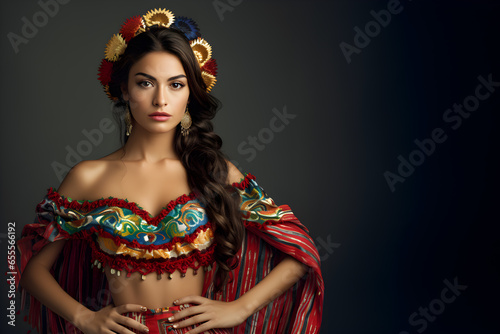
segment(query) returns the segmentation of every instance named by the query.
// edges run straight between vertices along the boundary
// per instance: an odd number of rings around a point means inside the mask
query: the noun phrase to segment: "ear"
[[[122,92],[122,96],[125,101],[127,101],[129,100],[128,87],[127,83],[122,83],[120,87]]]

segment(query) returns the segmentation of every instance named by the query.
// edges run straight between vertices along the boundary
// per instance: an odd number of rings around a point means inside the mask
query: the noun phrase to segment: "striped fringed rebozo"
[[[206,272],[203,290],[204,297],[218,300],[229,301],[237,299],[258,283],[287,255],[292,257],[309,267],[307,273],[290,288],[234,329],[233,333],[262,333],[313,334],[319,332],[321,322],[324,292],[324,284],[320,269],[320,261],[318,252],[308,230],[295,216],[288,205],[277,205],[256,182],[254,176],[248,173],[242,182],[232,184],[240,192],[242,220],[245,226],[245,238],[237,255],[239,262],[238,267],[231,273],[232,279],[221,291],[214,293],[215,263],[210,271]],[[98,310],[112,302],[105,274],[98,268],[91,269],[91,249],[88,236],[83,238],[77,233],[71,236],[58,228],[57,223],[63,213],[54,202],[46,198],[37,205],[35,222],[24,227],[21,237],[17,244],[21,255],[19,273],[23,272],[30,258],[48,244],[57,240],[72,239],[64,245],[62,253],[52,267],[52,273],[63,289],[80,303],[92,310]],[[27,318],[28,322],[41,333],[82,333],[78,329],[43,305],[35,298],[27,293],[24,289],[20,289],[22,298],[21,305],[29,311]]]
[[[234,270],[231,282],[221,291],[214,293],[213,278],[216,267],[206,276],[203,294],[207,298],[225,301],[232,301],[245,293],[258,283],[287,255],[291,256],[309,267],[308,271],[294,286],[283,293],[266,306],[251,316],[242,324],[234,329],[234,333],[258,333],[267,334],[271,333],[304,334],[318,333],[321,323],[324,292],[324,284],[320,268],[320,261],[318,251],[309,235],[309,231],[295,216],[288,205],[282,205],[278,206],[254,180],[250,180],[249,184],[245,184],[240,188],[242,217],[246,228],[244,241],[242,247],[237,255],[240,261],[239,266]]]
[[[97,310],[109,304],[112,300],[106,277],[101,270],[91,270],[91,250],[87,240],[74,238],[70,242],[66,242],[60,255],[52,267],[51,272],[64,290],[83,305],[92,310]],[[49,205],[48,201],[43,201],[37,205],[35,222],[24,227],[21,238],[18,242],[18,248],[21,254],[19,273],[23,272],[30,258],[48,244],[55,241],[68,238],[58,232],[53,206]],[[52,311],[19,286],[21,294],[21,310],[28,310],[28,315],[24,318],[40,333],[52,333],[56,334],[77,333],[82,333],[70,323]]]

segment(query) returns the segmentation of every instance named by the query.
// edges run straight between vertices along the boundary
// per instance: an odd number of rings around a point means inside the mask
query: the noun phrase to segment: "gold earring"
[[[180,124],[181,128],[181,132],[183,136],[185,136],[189,134],[189,129],[192,123],[192,120],[188,110],[188,107],[186,107],[186,110],[184,114]]]
[[[127,103],[127,109],[128,109],[126,113],[124,119],[125,117],[126,129],[126,135],[129,136],[132,130],[132,126],[131,115],[130,106],[128,102]]]

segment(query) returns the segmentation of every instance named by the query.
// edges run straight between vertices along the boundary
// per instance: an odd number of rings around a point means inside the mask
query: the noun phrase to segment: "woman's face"
[[[122,88],[123,98],[129,102],[131,111],[133,118],[133,130],[138,127],[152,133],[162,133],[174,130],[181,120],[186,109],[189,97],[189,90],[187,78],[181,62],[175,55],[161,51],[148,53],[131,67],[128,78],[128,84]],[[167,113],[171,116],[155,118],[150,115],[156,112]]]

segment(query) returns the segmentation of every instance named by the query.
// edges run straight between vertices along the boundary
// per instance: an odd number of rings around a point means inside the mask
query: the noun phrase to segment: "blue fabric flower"
[[[192,40],[198,38],[196,37],[201,37],[198,26],[195,21],[189,18],[185,17],[177,17],[174,22],[173,25],[175,28],[183,32],[188,39],[188,40]]]

